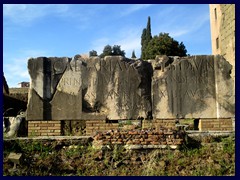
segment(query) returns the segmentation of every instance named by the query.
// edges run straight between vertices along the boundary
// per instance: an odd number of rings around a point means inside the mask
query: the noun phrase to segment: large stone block
[[[146,118],[150,116],[152,112],[151,103],[151,87],[152,67],[150,63],[139,60],[138,61],[130,60],[120,56],[108,56],[103,59],[96,57],[92,57],[88,59],[84,59],[77,55],[73,59],[67,58],[48,58],[42,57],[28,60],[28,67],[31,79],[31,85],[29,93],[29,99],[27,113],[27,120],[70,120],[109,119],[135,119],[141,117]]]
[[[29,93],[29,98],[27,112],[27,120],[51,120],[78,119],[81,117],[82,109],[82,92],[81,71],[82,61],[76,57],[71,60],[70,58],[48,58],[42,57],[34,59],[29,59],[28,64],[29,73],[31,78],[31,85]]]
[[[156,66],[152,82],[153,117],[158,119],[171,118],[222,118],[235,117],[235,96],[234,81],[231,75],[232,66],[221,56],[196,56],[181,58],[173,58],[169,57],[167,60],[165,56],[163,56],[156,60],[160,62],[161,66]]]
[[[152,69],[150,64],[146,62],[142,61],[136,61],[130,60],[120,56],[106,56],[103,60],[97,57],[93,57],[86,61],[87,65],[83,73],[83,98],[87,109],[105,114],[106,114],[108,119],[135,119],[139,117],[146,117],[151,115],[151,83]]]

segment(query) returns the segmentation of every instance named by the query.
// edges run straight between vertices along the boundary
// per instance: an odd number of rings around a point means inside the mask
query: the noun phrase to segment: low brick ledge
[[[227,136],[235,134],[235,131],[193,131],[187,130],[186,132],[188,136],[192,137],[193,136],[208,136],[206,135],[215,136]]]

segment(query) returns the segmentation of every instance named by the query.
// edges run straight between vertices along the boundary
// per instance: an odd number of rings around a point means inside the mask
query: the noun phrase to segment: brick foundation
[[[60,136],[61,134],[61,121],[28,121],[28,136]]]
[[[118,129],[118,123],[117,119],[115,123],[111,122],[106,122],[106,120],[89,120],[87,121],[86,122],[86,135],[89,136],[95,134],[97,132],[101,132],[113,129],[114,131],[114,129]]]
[[[157,119],[155,120],[143,120],[142,123],[142,128],[155,128],[157,131],[160,127],[171,128],[175,128],[175,119],[167,119],[163,120],[161,119]]]
[[[28,136],[60,136],[62,133],[61,121],[28,121]],[[234,131],[234,121],[230,118],[226,118],[228,119],[199,119],[198,127],[199,131]],[[110,130],[114,130],[120,128],[118,120],[106,121],[108,120],[87,120],[86,123],[86,134],[83,134],[89,136],[96,134],[98,132],[102,132]],[[176,129],[175,123],[175,119],[157,119],[155,120],[143,120],[142,123],[142,129],[147,128],[154,128],[159,131],[160,127]]]
[[[233,121],[233,120],[229,118],[227,119],[200,119],[199,122],[199,131],[230,131],[234,130]]]

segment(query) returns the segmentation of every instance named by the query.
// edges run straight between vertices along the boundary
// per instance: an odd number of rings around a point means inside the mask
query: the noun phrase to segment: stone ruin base
[[[100,132],[93,136],[93,147],[97,149],[107,148],[112,149],[113,149],[115,145],[122,145],[127,149],[160,149],[169,147],[173,149],[177,149],[176,148],[184,143],[186,133],[184,131],[180,130],[176,130],[165,128],[159,128],[159,130],[150,129],[146,129],[138,130],[139,129],[131,130],[112,130],[105,132]]]
[[[235,131],[235,120],[231,118],[214,119],[210,118],[211,119],[199,119],[199,131]]]
[[[175,128],[176,120],[177,119],[157,119],[155,120],[143,120],[142,127],[143,128],[152,128],[159,129],[159,127],[171,128]]]
[[[90,121],[86,121],[86,134],[87,136],[91,136],[92,135],[97,133],[95,132],[102,132],[110,130],[114,130],[118,129],[119,126],[118,121],[118,120],[113,121],[99,120],[88,120]]]
[[[131,124],[122,124],[123,120],[85,120],[87,121],[82,120],[78,121],[73,120],[63,121],[27,121],[28,125],[28,136],[61,136],[59,135],[68,136],[70,135],[75,136],[92,136],[100,132],[106,132],[110,130],[119,130],[123,131],[129,129],[131,130],[136,129],[153,129],[157,130],[157,131],[163,127],[169,129],[177,129],[176,124],[176,119],[157,119],[153,120],[127,120],[127,123]],[[194,130],[201,132],[202,131],[235,131],[235,119],[229,118],[216,119],[210,118],[212,119],[192,119],[192,123],[194,123]]]

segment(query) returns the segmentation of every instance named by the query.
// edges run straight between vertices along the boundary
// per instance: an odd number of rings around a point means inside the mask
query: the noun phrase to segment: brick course
[[[106,122],[106,120],[89,120],[87,121],[86,122],[86,135],[89,136],[95,134],[97,132],[102,132],[114,129],[118,129],[118,120],[116,120],[116,123],[109,122],[111,123]]]
[[[28,136],[60,136],[62,132],[61,131],[61,121],[28,121]],[[227,119],[221,118],[223,119],[199,119],[199,123],[198,125],[199,131],[234,131],[234,124],[232,119],[228,118]],[[118,120],[113,121],[109,122],[105,120],[89,120],[87,121],[86,122],[86,135],[89,136],[96,134],[98,132],[102,132],[106,131],[120,129]],[[154,128],[158,130],[162,127],[166,128],[170,128],[172,129],[176,128],[175,123],[175,119],[158,119],[154,120],[143,120],[142,123],[142,129],[150,128]]]
[[[60,136],[61,134],[61,121],[28,121],[28,136]]]
[[[152,128],[159,129],[161,127],[171,128],[175,128],[175,119],[158,119],[154,120],[143,120],[142,123],[142,128]]]
[[[226,119],[200,119],[199,122],[199,130],[202,131],[230,131],[234,130],[233,123],[232,124],[232,119],[228,118]]]

